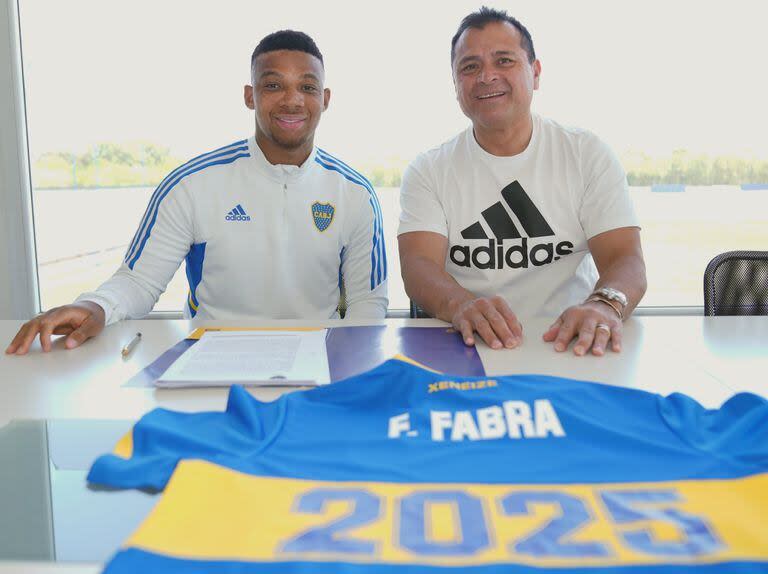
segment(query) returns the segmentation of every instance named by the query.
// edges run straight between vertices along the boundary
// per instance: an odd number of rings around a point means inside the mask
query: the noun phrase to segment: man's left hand
[[[575,355],[581,356],[591,351],[593,355],[602,356],[610,343],[612,351],[617,352],[621,351],[622,323],[617,314],[610,306],[600,302],[590,302],[567,308],[542,336],[545,342],[554,342],[555,351],[562,352],[566,350],[573,339],[577,338],[573,351]]]

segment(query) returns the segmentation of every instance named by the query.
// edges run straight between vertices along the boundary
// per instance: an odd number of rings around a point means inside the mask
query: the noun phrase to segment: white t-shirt
[[[448,142],[417,157],[405,172],[401,188],[401,213],[399,234],[417,231],[435,232],[448,238],[449,248],[445,268],[462,286],[478,296],[500,295],[506,298],[515,314],[526,316],[546,315],[555,317],[568,307],[585,300],[597,281],[597,272],[588,248],[587,240],[611,229],[639,226],[629,195],[625,173],[609,147],[588,131],[563,127],[555,122],[533,114],[533,131],[530,143],[522,153],[509,157],[495,156],[480,148],[470,127]]]
[[[348,318],[382,318],[387,309],[386,264],[381,212],[374,189],[364,177],[333,156],[316,147],[302,166],[271,165],[252,137],[195,158],[173,171],[157,188],[117,273],[94,292],[82,294],[77,300],[90,300],[104,307],[108,324],[124,318],[139,318],[149,312],[184,259],[190,288],[184,309],[186,317],[223,320],[243,318],[295,318],[326,319],[336,316],[342,282],[345,289]]]

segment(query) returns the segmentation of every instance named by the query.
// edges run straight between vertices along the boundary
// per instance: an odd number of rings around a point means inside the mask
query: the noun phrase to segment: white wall
[[[21,65],[17,0],[0,0],[0,319],[24,319],[33,315],[39,310],[36,263],[34,245],[25,112]]]

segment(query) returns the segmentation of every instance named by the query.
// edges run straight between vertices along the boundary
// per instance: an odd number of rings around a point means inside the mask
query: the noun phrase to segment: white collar
[[[271,179],[275,180],[282,183],[288,183],[302,178],[310,169],[314,164],[317,151],[313,145],[311,153],[301,166],[281,164],[272,164],[266,158],[263,152],[256,142],[254,134],[247,139],[250,153],[254,164],[259,171]]]

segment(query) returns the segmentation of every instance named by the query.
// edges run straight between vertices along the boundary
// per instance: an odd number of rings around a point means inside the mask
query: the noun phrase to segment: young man
[[[361,174],[314,145],[314,135],[322,113],[329,107],[330,91],[324,87],[324,60],[312,38],[297,31],[280,31],[263,38],[251,58],[252,84],[244,87],[245,105],[255,112],[255,136],[197,157],[169,174],[156,190],[118,272],[94,292],[81,295],[75,303],[51,310],[25,324],[5,352],[24,355],[38,334],[44,351],[51,349],[51,334],[67,334],[66,348],[76,347],[115,321],[147,315],[184,259],[190,288],[185,307],[185,316],[223,320],[242,318],[329,318],[337,316],[341,298],[349,318],[384,318],[387,306],[386,277],[387,273],[380,206],[372,186]]]
[[[401,216],[399,239],[402,273],[408,295],[430,314],[453,323],[468,345],[474,344],[475,332],[492,348],[514,348],[522,342],[522,327],[517,316],[547,315],[558,318],[542,337],[563,352],[575,337],[574,353],[602,355],[610,341],[613,351],[620,351],[622,323],[645,293],[646,281],[638,225],[629,197],[625,174],[609,148],[588,131],[567,128],[531,113],[532,92],[538,88],[541,70],[528,29],[505,12],[484,8],[464,18],[452,42],[451,57],[457,100],[473,126],[445,144],[419,156],[406,170],[401,190]]]

